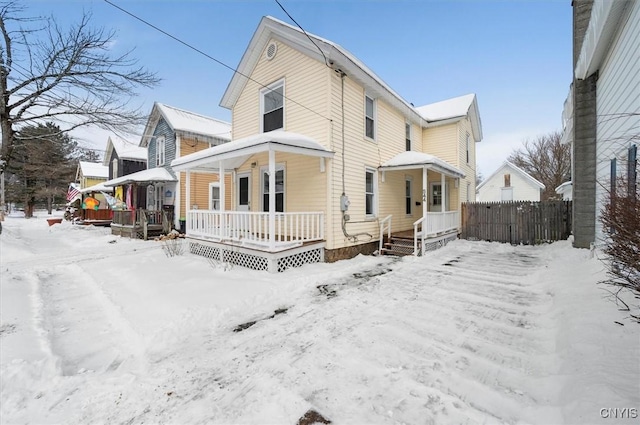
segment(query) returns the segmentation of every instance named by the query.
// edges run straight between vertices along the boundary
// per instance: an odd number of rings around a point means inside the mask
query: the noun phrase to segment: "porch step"
[[[388,242],[384,243],[384,247],[382,249],[382,255],[404,256],[413,254],[414,250],[413,240],[401,238],[392,237]]]

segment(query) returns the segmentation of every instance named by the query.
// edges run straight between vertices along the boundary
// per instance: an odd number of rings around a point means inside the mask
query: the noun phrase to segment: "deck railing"
[[[187,213],[186,228],[187,236],[237,243],[243,245],[250,245],[271,251],[277,251],[300,245],[305,242],[324,240],[324,214],[320,212],[302,212],[276,213],[274,217],[275,233],[270,234],[269,217],[269,212],[251,212],[229,211],[222,212],[210,210],[191,210]]]
[[[460,224],[460,211],[447,211],[443,212],[427,212],[427,214],[413,223],[414,229],[414,255],[416,255],[420,252],[419,247],[424,239],[448,232],[458,228]]]
[[[157,230],[160,225],[162,228],[162,233],[168,234],[171,231],[173,219],[173,214],[166,211],[157,211],[142,209],[138,209],[134,210],[118,210],[113,212],[112,226],[116,225],[142,229],[143,239],[148,239],[150,225]]]

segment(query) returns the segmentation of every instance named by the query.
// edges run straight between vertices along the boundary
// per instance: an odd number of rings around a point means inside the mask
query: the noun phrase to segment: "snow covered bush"
[[[603,251],[606,256],[605,262],[610,280],[605,283],[631,290],[637,298],[640,297],[640,187],[633,180],[631,184],[626,177],[620,177],[611,188],[600,218],[603,229],[607,235],[604,245]],[[632,315],[633,319],[640,322],[640,316]]]
[[[184,254],[185,246],[184,239],[180,238],[169,238],[161,240],[163,252],[169,257],[180,256]]]

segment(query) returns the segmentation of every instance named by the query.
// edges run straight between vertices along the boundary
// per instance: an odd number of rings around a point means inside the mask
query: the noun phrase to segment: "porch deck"
[[[152,211],[141,209],[134,210],[114,211],[113,219],[111,223],[111,231],[113,235],[127,236],[133,238],[148,240],[149,237],[158,236],[162,234],[167,234],[171,231],[172,225],[171,215],[165,211]]]
[[[187,212],[186,237],[189,241],[190,252],[220,261],[243,266],[257,270],[265,270],[276,272],[305,264],[324,261],[324,214],[320,212],[296,212],[271,214],[258,212],[202,210],[192,210]]]

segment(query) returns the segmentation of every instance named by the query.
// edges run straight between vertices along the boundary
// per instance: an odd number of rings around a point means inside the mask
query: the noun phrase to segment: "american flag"
[[[66,201],[71,201],[75,199],[80,193],[78,189],[72,184],[70,184],[69,187],[66,198],[68,200]]]

